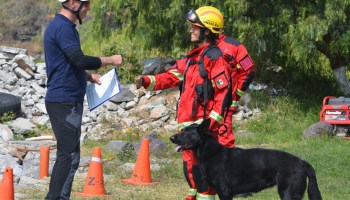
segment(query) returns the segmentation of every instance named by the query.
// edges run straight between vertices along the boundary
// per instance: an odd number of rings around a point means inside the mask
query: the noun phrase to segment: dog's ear
[[[211,120],[209,117],[208,119],[206,119],[198,126],[197,130],[200,132],[206,131],[208,130],[210,126]]]

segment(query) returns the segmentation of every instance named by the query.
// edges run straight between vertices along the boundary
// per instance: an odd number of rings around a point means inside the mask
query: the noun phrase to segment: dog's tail
[[[310,200],[320,200],[322,199],[320,190],[319,190],[317,181],[316,174],[314,169],[309,163],[305,161],[304,164],[304,166],[307,172],[308,180],[309,178],[308,191],[308,196]]]

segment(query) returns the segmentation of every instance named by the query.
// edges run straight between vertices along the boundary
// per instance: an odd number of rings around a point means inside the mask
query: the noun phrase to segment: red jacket
[[[163,73],[152,76],[144,76],[144,87],[148,90],[161,90],[182,85],[181,96],[179,101],[177,114],[178,128],[180,130],[194,123],[199,124],[203,121],[204,112],[203,99],[198,97],[195,90],[196,85],[203,84],[205,80],[200,76],[199,69],[199,63],[202,52],[210,45],[206,44],[201,47],[195,47],[188,53],[184,59],[178,60],[174,66],[165,72]],[[206,116],[214,119],[210,129],[215,130],[223,118],[223,110],[225,110],[224,100],[227,94],[229,93],[230,79],[231,74],[229,66],[222,56],[221,51],[217,48],[212,48],[207,52],[203,58],[205,69],[208,75],[208,78],[212,83],[214,91],[213,99],[209,99],[207,105]]]
[[[231,76],[233,80],[236,80],[237,84],[237,90],[234,90],[232,106],[236,106],[239,99],[245,93],[248,88],[254,77],[254,73],[255,69],[253,60],[250,57],[247,50],[240,42],[235,39],[228,37],[221,33],[217,42],[218,47],[220,48],[226,61],[231,65],[232,69],[232,74]]]

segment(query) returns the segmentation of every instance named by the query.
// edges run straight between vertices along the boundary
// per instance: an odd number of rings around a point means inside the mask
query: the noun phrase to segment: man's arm
[[[64,52],[70,64],[83,70],[93,70],[101,68],[107,66],[111,65],[120,66],[122,63],[122,56],[120,55],[115,55],[107,57],[97,57],[85,55],[84,54],[81,50],[82,49],[73,49]]]
[[[137,76],[134,82],[137,88],[143,87],[148,90],[162,90],[164,89],[177,87],[183,79],[184,74],[184,68],[186,67],[187,59],[180,59],[182,60],[177,60],[176,64],[175,64],[165,72],[160,74],[152,75]]]
[[[114,56],[106,57],[100,57],[101,61],[101,67],[103,67],[111,65],[120,66],[122,63],[122,56],[120,55],[112,55]]]

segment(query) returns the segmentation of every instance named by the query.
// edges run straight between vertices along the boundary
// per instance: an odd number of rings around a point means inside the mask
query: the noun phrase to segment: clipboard
[[[101,84],[99,85],[96,83],[91,83],[87,85],[86,92],[88,104],[88,109],[91,111],[103,104],[105,102],[121,92],[120,84],[117,71],[115,67],[100,77]]]

